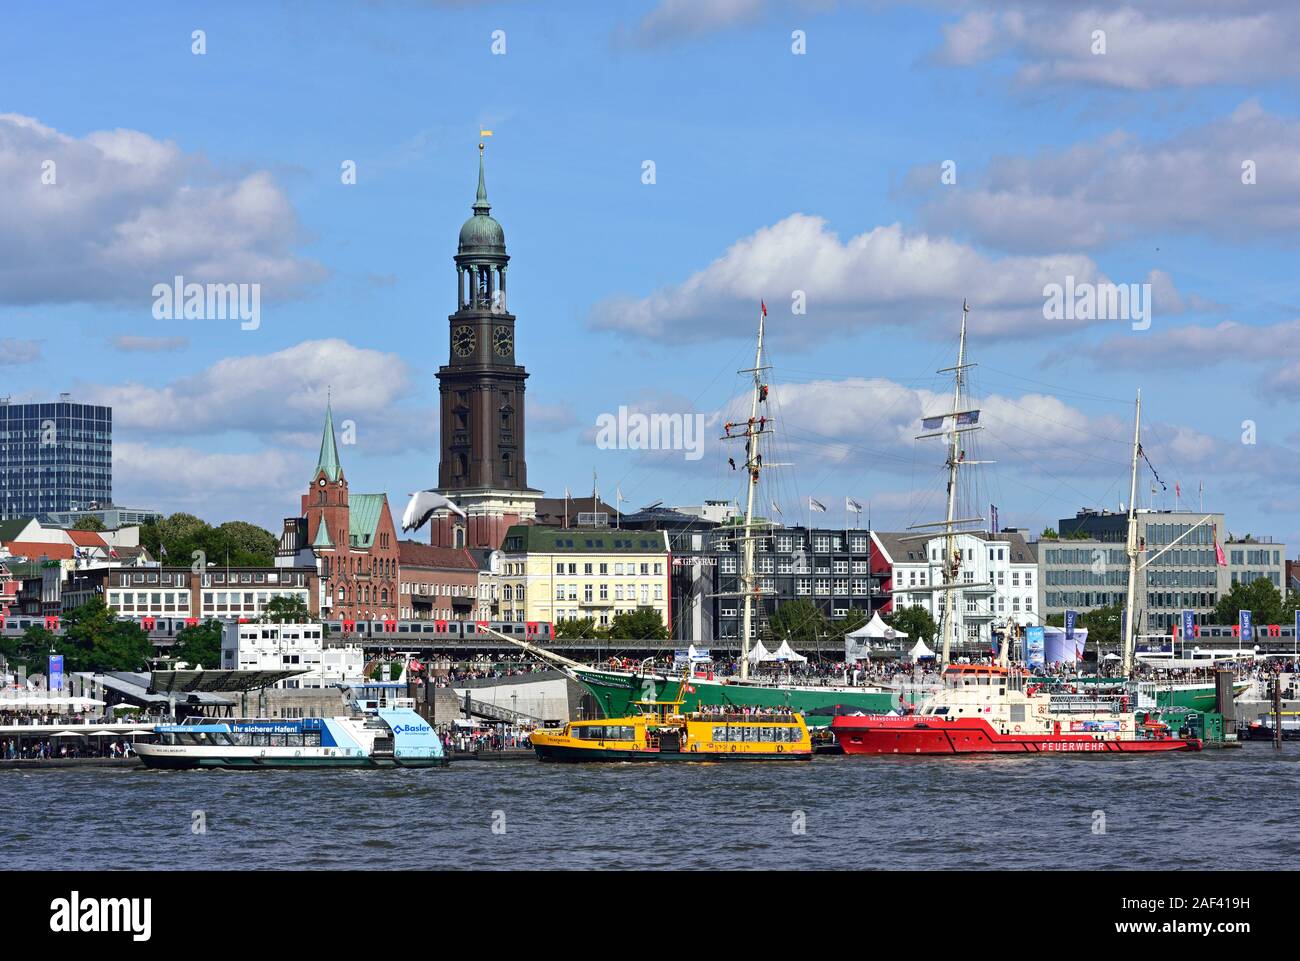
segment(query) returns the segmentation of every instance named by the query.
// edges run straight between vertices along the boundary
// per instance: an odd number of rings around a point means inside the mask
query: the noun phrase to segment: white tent
[[[753,663],[759,662],[771,659],[771,655],[760,639],[750,650],[748,656],[748,660]]]
[[[709,654],[705,653],[700,653],[693,643],[688,648],[687,658],[691,662],[706,661],[711,659]]]
[[[850,664],[862,660],[869,660],[873,642],[884,640],[892,641],[909,636],[904,632],[898,631],[888,625],[882,620],[877,610],[870,621],[862,627],[845,635],[845,661]]]
[[[929,648],[923,640],[918,640],[909,652],[908,658],[914,661],[925,658],[934,658],[934,651]]]
[[[879,611],[875,611],[870,621],[865,625],[857,630],[846,635],[846,638],[863,639],[895,639],[909,637],[905,632],[898,631],[888,625],[882,620]]]
[[[789,645],[787,640],[783,640],[781,644],[778,648],[771,656],[772,660],[795,662],[807,662],[808,658],[795,652]]]

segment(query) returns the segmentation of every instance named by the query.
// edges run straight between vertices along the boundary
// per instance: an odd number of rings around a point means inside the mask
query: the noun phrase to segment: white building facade
[[[222,668],[229,670],[305,670],[305,674],[277,683],[274,687],[290,689],[317,689],[343,685],[354,685],[364,682],[365,652],[358,644],[325,644],[322,625],[318,623],[226,623],[222,643]]]

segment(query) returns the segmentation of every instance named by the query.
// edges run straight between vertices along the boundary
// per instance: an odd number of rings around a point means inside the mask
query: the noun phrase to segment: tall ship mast
[[[739,582],[742,605],[740,679],[747,680],[749,676],[750,641],[753,619],[753,603],[758,590],[754,566],[755,541],[753,516],[754,500],[763,466],[760,442],[762,435],[770,432],[767,426],[770,418],[760,416],[760,405],[766,401],[767,387],[764,383],[763,345],[766,313],[765,303],[761,301],[754,368],[738,372],[752,375],[752,385],[750,415],[742,434],[731,434],[732,425],[728,424],[723,440],[745,440],[746,504],[742,537],[742,560]]]
[[[1132,678],[1135,644],[1136,620],[1136,591],[1139,551],[1136,512],[1138,461],[1141,453],[1140,436],[1141,410],[1141,390],[1137,391],[1131,466],[1131,479],[1126,538],[1126,552],[1128,560],[1128,568],[1124,625],[1123,650],[1121,664],[1124,678]]]
[[[970,529],[966,525],[983,522],[981,517],[958,518],[956,514],[961,469],[990,462],[967,459],[962,444],[963,436],[982,429],[978,423],[979,411],[965,408],[963,398],[964,372],[975,365],[966,363],[967,318],[970,310],[969,304],[963,300],[956,367],[939,369],[938,373],[952,373],[954,381],[951,410],[923,417],[923,427],[929,432],[917,435],[917,439],[943,438],[947,445],[946,464],[948,474],[946,492],[946,512],[944,521],[914,525],[909,529],[940,528],[944,539],[944,551],[940,563],[940,582],[929,589],[939,596],[937,621],[942,638],[941,665],[950,663],[954,636],[960,640],[963,627],[963,588],[987,585],[963,584],[961,577],[961,555],[957,545],[957,534]],[[908,538],[928,543],[935,537],[932,533],[912,535]],[[1009,644],[1003,643],[1001,653],[1004,663]],[[916,586],[908,586],[906,593],[918,593]]]

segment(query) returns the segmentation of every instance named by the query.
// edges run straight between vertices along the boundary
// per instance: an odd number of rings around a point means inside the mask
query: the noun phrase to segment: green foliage
[[[866,625],[870,619],[867,611],[860,608],[850,608],[845,617],[838,620],[831,620],[827,626],[830,636],[837,637],[842,640],[844,636],[857,630]]]
[[[828,630],[825,618],[815,603],[802,597],[780,604],[776,610],[768,619],[768,629],[773,639],[787,641],[796,646],[801,642],[814,641],[826,635]]]
[[[0,653],[9,663],[26,665],[29,672],[44,671],[47,664],[46,658],[52,650],[57,653],[55,646],[58,639],[53,633],[40,626],[29,626],[21,637],[0,637]]]
[[[64,636],[55,639],[56,652],[65,655],[65,671],[136,671],[146,669],[153,650],[146,634],[136,623],[118,620],[101,598],[94,598],[83,605],[63,615]]]
[[[885,622],[896,630],[907,634],[910,641],[922,640],[929,644],[937,634],[938,626],[928,610],[918,605],[904,607],[881,617]]]
[[[184,628],[176,635],[176,643],[172,649],[172,656],[187,663],[192,668],[196,668],[200,665],[206,669],[220,668],[221,658],[221,646],[223,631],[221,623],[213,618],[202,624]]]
[[[606,633],[609,638],[623,640],[664,640],[668,638],[668,632],[658,611],[648,608],[639,609],[615,616]]]
[[[1059,536],[1057,531],[1053,528],[1049,526],[1044,529],[1040,536],[1043,539],[1058,539]]]
[[[264,606],[261,621],[269,623],[301,623],[314,622],[318,619],[311,615],[305,602],[298,596],[279,596],[271,598]]]
[[[109,530],[104,523],[96,517],[92,516],[87,516],[78,520],[73,526],[72,530],[82,531],[103,532]]]
[[[1252,612],[1254,623],[1258,625],[1277,624],[1289,624],[1293,620],[1297,602],[1297,597],[1293,593],[1286,597],[1266,578],[1258,578],[1248,584],[1240,582],[1234,584],[1229,592],[1222,596],[1215,608],[1213,616],[1216,624],[1225,625],[1236,625],[1239,619],[1239,611],[1248,610]]]
[[[240,521],[226,522],[215,528],[193,514],[176,513],[158,521],[142,525],[140,533],[141,543],[155,558],[160,558],[165,547],[167,564],[189,565],[195,561],[194,553],[201,550],[207,562],[221,566],[271,566],[279,544],[274,535],[255,525]]]
[[[595,618],[582,618],[564,619],[555,624],[555,637],[561,639],[572,639],[595,638],[601,636],[601,631],[597,628]]]
[[[1088,644],[1112,647],[1121,643],[1122,605],[1115,604],[1079,613],[1075,626],[1088,629]],[[1051,626],[1064,627],[1064,614],[1057,614],[1049,617],[1046,623]]]
[[[1081,529],[1077,528],[1068,535],[1068,539],[1083,540],[1093,540],[1092,535]]]

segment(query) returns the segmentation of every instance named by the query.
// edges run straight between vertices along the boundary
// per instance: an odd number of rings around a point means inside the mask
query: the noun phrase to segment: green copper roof
[[[464,252],[468,248],[504,248],[505,243],[503,230],[500,224],[488,214],[491,208],[487,196],[482,145],[480,145],[480,168],[476,200],[472,207],[474,215],[465,222],[460,231],[459,242],[460,251]]]
[[[311,546],[314,548],[329,548],[334,546],[329,536],[328,530],[328,526],[323,519],[319,526],[317,534]]]
[[[507,553],[603,553],[666,554],[668,549],[665,532],[658,530],[643,531],[608,528],[565,528],[542,525],[513,525],[508,530],[503,541],[502,550]]]
[[[350,494],[349,503],[350,511],[349,532],[350,546],[356,548],[368,548],[373,545],[376,536],[377,528],[385,502],[385,494],[357,494]]]
[[[337,449],[332,414],[332,406],[327,402],[326,420],[318,460],[317,473],[324,472],[327,478],[332,481],[338,481],[341,470]]]

